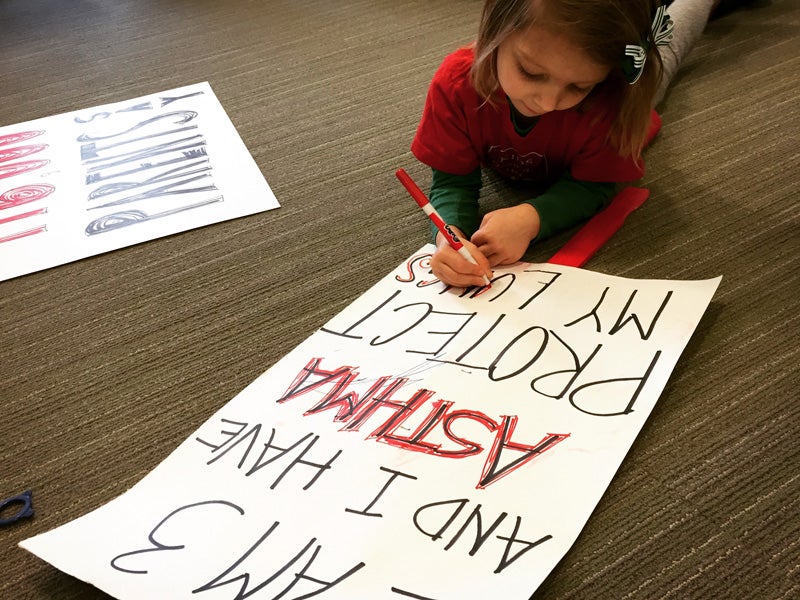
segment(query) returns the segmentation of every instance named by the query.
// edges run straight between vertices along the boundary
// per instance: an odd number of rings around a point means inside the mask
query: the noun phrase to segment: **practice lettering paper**
[[[109,105],[58,115],[0,128],[0,281],[186,230],[278,207],[278,202],[208,83],[202,83]]]
[[[227,599],[260,598],[391,599],[528,599],[575,541],[651,411],[720,281],[632,280],[565,266],[522,263],[497,270],[490,290],[448,288],[433,278],[428,267],[433,246],[425,246],[233,398],[132,489],[100,508],[54,530],[23,541],[20,545],[58,568],[121,599]]]

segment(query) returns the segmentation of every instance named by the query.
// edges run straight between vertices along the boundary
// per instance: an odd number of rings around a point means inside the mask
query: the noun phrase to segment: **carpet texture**
[[[36,517],[0,529],[0,599],[100,599],[108,596],[16,547],[18,541],[65,523],[113,499],[141,479],[221,406],[428,240],[428,223],[392,175],[401,166],[426,188],[431,175],[409,152],[428,83],[443,56],[475,35],[481,4],[479,0],[192,0],[1,0],[0,7],[0,125],[7,125],[208,80],[282,205],[281,209],[198,229],[0,283],[0,499],[32,488]],[[782,599],[800,598],[800,452],[798,219],[800,43],[800,4],[792,0],[757,1],[711,22],[660,108],[665,125],[647,153],[649,199],[586,267],[613,275],[638,278],[701,279],[724,275],[721,286],[643,430],[575,545],[534,595],[534,599]],[[574,231],[532,247],[525,259],[545,262]],[[518,192],[489,177],[485,186],[487,207]]]

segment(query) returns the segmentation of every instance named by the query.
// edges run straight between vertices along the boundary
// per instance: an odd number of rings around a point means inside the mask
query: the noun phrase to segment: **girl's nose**
[[[542,110],[547,112],[556,110],[561,99],[561,90],[556,86],[547,85],[540,88],[536,99],[538,105]]]
[[[550,90],[539,95],[538,101],[539,107],[544,111],[549,112],[555,110],[558,106],[561,95],[557,91]]]

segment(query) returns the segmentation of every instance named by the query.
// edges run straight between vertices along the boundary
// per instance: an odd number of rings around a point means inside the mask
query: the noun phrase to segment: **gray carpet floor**
[[[474,37],[481,4],[478,0],[192,0],[0,0],[0,126],[209,81],[282,205],[280,209],[183,233],[0,283],[0,498],[33,488],[36,517],[0,529],[0,599],[87,599],[108,597],[16,547],[18,541],[67,522],[109,501],[141,479],[212,414],[270,366],[428,240],[428,225],[392,175],[401,166],[425,186],[430,174],[408,151],[431,75],[445,54]],[[665,126],[647,153],[648,173],[641,183],[652,196],[586,267],[609,274],[639,278],[701,279],[724,275],[722,284],[641,434],[575,545],[536,593],[534,599],[752,598],[782,600],[800,597],[800,395],[798,391],[798,232],[800,4],[793,0],[764,0],[714,20],[690,56],[660,110]],[[566,233],[530,249],[527,260],[544,262],[570,235]],[[511,193],[499,181],[486,182],[487,203]]]

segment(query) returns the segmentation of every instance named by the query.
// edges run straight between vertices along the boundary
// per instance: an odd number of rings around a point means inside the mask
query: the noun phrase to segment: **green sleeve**
[[[607,205],[615,192],[617,184],[612,182],[594,182],[580,181],[565,172],[565,175],[542,194],[535,198],[528,201],[539,213],[541,224],[536,240],[541,240],[591,217]]]
[[[479,225],[479,213],[478,200],[482,182],[480,166],[467,175],[454,175],[433,169],[431,187],[429,197],[432,205],[447,224],[459,228],[468,238],[476,231]],[[431,223],[431,230],[435,241],[438,229]]]

